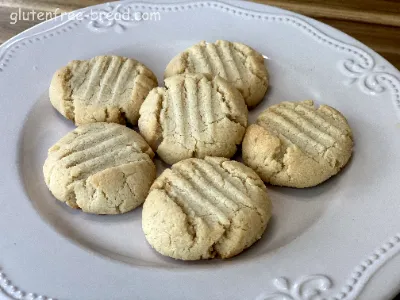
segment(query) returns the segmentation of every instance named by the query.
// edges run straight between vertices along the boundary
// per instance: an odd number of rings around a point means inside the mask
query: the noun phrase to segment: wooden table
[[[400,70],[400,0],[323,0],[254,0],[257,2],[272,5],[297,12],[315,18],[336,28],[356,38],[379,53]],[[20,21],[14,25],[10,25],[10,13],[16,12],[20,9],[27,12],[31,10],[47,12],[54,12],[57,7],[62,12],[70,11],[87,6],[107,2],[102,0],[0,0],[0,43],[2,43],[16,34],[38,23],[38,20]],[[400,300],[400,295],[395,299]]]

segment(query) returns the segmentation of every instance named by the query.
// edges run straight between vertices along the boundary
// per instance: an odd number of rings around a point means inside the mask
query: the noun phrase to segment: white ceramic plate
[[[95,6],[93,12],[110,12],[113,21],[89,20],[90,9],[81,10],[84,20],[53,20],[32,28],[9,41],[0,48],[0,134],[1,138],[0,175],[0,295],[14,299],[86,299],[248,299],[252,300],[281,299],[305,300],[318,299],[371,299],[389,299],[399,290],[400,272],[400,258],[395,256],[400,250],[400,154],[400,73],[379,55],[345,34],[309,18],[271,7],[242,2],[192,2],[173,4],[127,2]],[[345,114],[353,130],[355,139],[354,157],[342,173],[316,188],[301,190],[269,187],[274,207],[272,220],[264,237],[248,251],[233,259],[183,263],[156,255],[145,241],[141,228],[141,209],[119,216],[94,216],[70,209],[52,197],[42,180],[42,166],[49,146],[74,127],[53,109],[48,98],[49,82],[54,71],[73,59],[84,59],[101,54],[110,53],[137,58],[155,71],[161,83],[164,68],[171,58],[180,51],[200,40],[214,41],[218,39],[239,41],[250,45],[266,56],[272,84],[264,102],[249,114],[251,120],[266,107],[284,100],[314,99],[318,103],[330,104]],[[133,12],[159,12],[160,21],[123,21],[117,16],[129,9]]]

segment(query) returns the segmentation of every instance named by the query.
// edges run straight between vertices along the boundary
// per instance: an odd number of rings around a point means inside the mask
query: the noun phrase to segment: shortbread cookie
[[[156,88],[151,91],[140,109],[139,129],[146,140],[165,162],[172,164],[184,159],[192,157],[204,158],[206,156],[232,157],[236,151],[236,145],[241,143],[247,124],[248,111],[242,96],[233,86],[223,79],[217,76],[212,79],[209,75],[199,74],[185,74],[171,77],[165,80],[165,88]]]
[[[268,88],[268,73],[264,63],[263,56],[248,46],[240,43],[219,40],[214,43],[208,43],[203,41],[189,48],[172,59],[165,71],[165,78],[178,74],[189,73],[206,73],[219,76],[225,79],[235,86],[240,91],[244,98],[247,105],[250,107],[257,105],[263,98]]]
[[[154,74],[145,66],[136,60],[117,56],[98,56],[90,60],[81,61],[77,60],[70,62],[67,66],[62,68],[55,73],[52,80],[49,92],[51,103],[62,115],[71,120],[78,125],[97,122],[110,122],[122,124],[128,123],[136,125],[139,115],[139,110],[141,105],[151,89],[157,86],[157,80]]]
[[[118,214],[127,212],[142,204],[148,193],[149,189],[155,178],[156,172],[155,166],[152,160],[154,153],[141,136],[133,130],[121,125],[108,123],[94,123],[81,126],[66,135],[50,148],[43,169],[46,184],[54,196],[59,200],[74,208],[81,208],[84,212],[98,214]]]
[[[176,259],[189,260],[207,259],[215,257],[228,258],[236,255],[249,247],[261,237],[271,216],[271,203],[264,184],[255,172],[241,163],[223,158],[207,157],[203,159],[188,159],[173,165],[171,169],[166,169],[153,185],[143,207],[142,220],[142,226],[147,240],[154,249],[162,254]]]
[[[285,102],[269,107],[259,116],[256,123],[248,127],[242,146],[243,161],[256,171],[264,181],[276,185],[300,188],[315,186],[336,174],[344,167],[351,157],[353,145],[352,132],[345,118],[340,112],[329,106],[325,105],[316,108],[311,100],[301,102]]]

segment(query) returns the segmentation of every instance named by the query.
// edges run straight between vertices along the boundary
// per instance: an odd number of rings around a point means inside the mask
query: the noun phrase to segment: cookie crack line
[[[158,189],[165,192],[171,200],[173,200],[175,204],[179,207],[186,216],[186,221],[187,233],[191,236],[192,240],[192,243],[191,248],[193,248],[195,244],[195,240],[197,237],[195,226],[192,219],[189,215],[186,208],[177,199],[177,198],[172,195],[168,190],[169,189]],[[165,184],[178,189],[177,187],[173,185],[170,181],[166,181]]]
[[[246,126],[246,124],[241,123],[239,120],[238,121],[232,112],[232,110],[231,103],[225,98],[225,94],[219,86],[217,86],[216,89],[217,93],[219,93],[223,102],[227,107],[229,111],[229,113],[224,116],[233,122],[240,125],[245,128]],[[215,89],[215,86],[214,87]]]
[[[154,179],[156,167],[152,161],[153,153],[150,147],[141,136],[134,131],[124,126],[110,123],[93,123],[80,126],[61,139],[49,150],[48,155],[43,167],[43,172],[47,186],[55,197],[59,200],[74,208],[80,208],[85,212],[97,214],[110,214],[123,213],[133,209],[139,204],[143,203],[151,184]],[[130,176],[135,176],[133,180]]]
[[[238,162],[232,161],[232,164],[228,164],[229,160],[225,158],[208,157],[204,159],[194,158],[183,160],[165,171],[154,183],[151,191],[145,202],[143,209],[143,229],[147,239],[154,249],[162,254],[176,259],[189,260],[207,259],[216,257],[225,259],[236,255],[249,247],[261,237],[271,216],[271,203],[266,191],[258,186],[253,185],[253,180],[262,182],[255,172]],[[161,233],[166,230],[170,236]],[[168,244],[170,239],[172,244]],[[175,220],[172,216],[176,216]]]
[[[331,140],[331,145],[328,146],[323,143],[319,136],[320,141],[315,140],[324,149],[321,151],[317,148],[315,149],[319,152],[319,157],[326,158],[327,153],[330,149],[335,148],[338,150],[343,150],[339,143],[338,138],[348,138],[352,140],[351,134],[347,131],[344,132],[340,130],[341,133],[339,137],[333,137],[327,132],[322,131],[316,127],[314,127],[318,125],[309,123],[313,129],[321,133],[320,135],[326,134],[329,138],[333,140],[333,143]],[[299,125],[288,116],[277,111],[275,107],[271,107],[270,110],[283,118],[289,123],[297,128],[301,131],[308,137],[313,140],[314,139],[306,132],[310,130],[304,128]],[[264,121],[264,117],[258,121],[257,120],[257,124],[263,127],[269,131],[269,125],[265,124]],[[309,158],[313,159],[312,153],[303,149],[304,154],[310,157]],[[296,113],[296,108],[300,106],[303,107],[303,104],[297,104],[293,109],[292,107],[294,113]],[[335,166],[338,161],[336,157],[334,162],[331,163],[331,166]],[[291,142],[293,145],[298,146],[296,142]],[[278,138],[280,138],[278,134],[274,133]],[[319,108],[314,112],[317,113],[320,108]],[[307,122],[310,120],[303,119]],[[340,129],[335,127],[337,131]],[[334,127],[331,123],[329,125]],[[326,120],[323,121],[327,122]]]
[[[243,178],[234,174],[227,169],[223,164],[227,162],[222,162],[220,165],[222,169],[223,169],[231,176],[235,178],[237,178],[242,182],[243,186],[247,188],[247,185],[248,181],[243,179]],[[254,185],[252,186],[259,188],[263,190],[265,189],[265,185],[260,181],[260,182],[259,186],[253,179],[252,184],[250,182],[250,185]],[[247,179],[250,180],[251,178]]]
[[[284,162],[284,157],[287,153],[289,148],[292,147],[296,147],[306,156],[311,159],[315,162],[319,164],[322,162],[317,159],[318,157],[322,159],[327,160],[327,157],[328,151],[334,148],[338,150],[342,150],[343,149],[339,146],[338,141],[336,141],[330,146],[323,146],[324,150],[319,152],[318,148],[313,148],[320,154],[316,157],[309,151],[300,147],[299,146],[296,142],[291,141],[288,137],[285,136],[285,139],[287,139],[290,141],[291,145],[287,146],[283,155],[278,157],[276,161],[283,164]],[[256,124],[261,126],[267,130],[282,141],[282,138],[279,136],[284,134],[280,133],[277,133],[270,130],[268,126],[262,122],[257,122]],[[334,168],[340,162],[336,156],[333,161],[328,162],[330,166]],[[352,139],[351,135],[347,134],[341,136],[347,138],[348,138]]]
[[[301,188],[314,186],[325,181],[339,172],[348,162],[352,154],[354,143],[350,127],[345,117],[338,111],[326,105],[316,107],[311,100],[297,102],[283,102],[270,107],[260,114],[255,125],[250,125],[243,140],[242,152],[245,163],[254,168],[264,181],[277,185]]]
[[[83,76],[84,80],[77,86],[72,87],[72,79],[73,75],[71,70],[70,68],[66,69],[68,70],[69,77],[67,79],[68,84],[70,92],[68,99],[65,99],[69,102],[71,102],[72,113],[71,118],[67,117],[73,121],[74,123],[75,121],[75,115],[76,117],[75,111],[76,107],[75,100],[73,96],[77,89],[78,90],[84,84],[87,78],[89,71],[90,71],[88,67],[84,72],[84,74]]]
[[[151,92],[142,105],[139,126],[140,131],[162,160],[170,164],[192,157],[204,157],[207,155],[232,157],[237,150],[237,146],[242,140],[247,122],[247,108],[243,99],[239,92],[224,79],[203,74],[185,74],[170,77],[165,80],[165,88],[159,88]],[[221,90],[217,90],[221,84]]]
[[[139,114],[139,108],[145,98],[152,88],[156,87],[157,83],[156,77],[146,66],[131,58],[116,56],[106,56],[97,56],[89,60],[77,60],[71,61],[68,65],[57,71],[53,77],[50,88],[50,98],[51,102],[56,109],[67,118],[72,120],[77,125],[98,122],[112,122],[122,124],[129,124],[136,125]]]
[[[227,161],[223,161],[225,162],[221,162],[218,164],[225,173],[225,174],[229,174],[227,175],[239,179],[242,183],[243,187],[245,188],[247,193],[249,193],[249,190],[247,186],[247,181],[238,176],[235,175],[231,173],[228,169],[223,166],[224,163],[227,163]],[[263,217],[262,216],[258,209],[255,205],[247,205],[247,204],[240,201],[240,203],[236,202],[237,205],[241,206],[241,208],[245,207],[250,209],[257,213],[261,219]],[[257,187],[259,189],[263,192],[267,191],[266,190],[265,185],[260,181],[260,185],[258,185],[254,184],[253,187]],[[223,178],[223,183],[224,181],[223,187],[227,187],[226,186],[228,182],[231,186],[235,184],[229,182],[226,178]]]
[[[213,243],[207,250],[207,255],[206,253],[202,253],[202,257],[207,258],[221,258],[222,256],[221,254],[215,247],[220,241],[224,236],[231,226],[231,219],[227,219],[229,220],[229,224],[227,225],[222,223],[218,220],[215,220],[216,225],[217,224],[224,229],[223,233],[220,236],[220,237],[213,241]],[[190,225],[188,232],[191,235],[192,239],[192,244],[186,249],[190,252],[196,245],[197,241],[197,237],[198,237],[196,229],[196,225],[188,214],[186,214],[188,220],[188,224]],[[214,214],[209,214],[210,216],[214,216]],[[201,215],[197,215],[198,218]]]

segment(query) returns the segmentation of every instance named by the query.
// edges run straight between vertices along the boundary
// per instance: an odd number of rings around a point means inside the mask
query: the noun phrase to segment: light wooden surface
[[[256,0],[255,2],[272,5],[297,12],[315,18],[327,17],[327,18],[352,21],[393,26],[400,26],[400,4],[399,0],[324,0],[269,0]]]
[[[378,52],[399,69],[400,69],[400,0],[282,0],[253,0],[256,2],[275,6],[290,10],[315,18],[336,28],[354,37]],[[108,2],[103,0],[0,0],[0,43],[2,43],[16,34],[38,23],[38,20],[20,21],[12,26],[10,23],[10,13],[20,10],[27,12],[33,9],[36,11],[48,11],[53,12],[58,8],[60,12],[65,12],[88,6]]]

